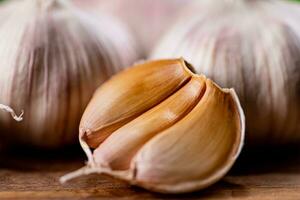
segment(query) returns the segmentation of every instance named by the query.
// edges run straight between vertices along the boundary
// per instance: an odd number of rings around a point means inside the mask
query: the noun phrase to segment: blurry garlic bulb
[[[82,0],[73,0],[79,7],[96,13],[100,13],[104,12],[116,16],[128,24],[132,30],[136,33],[137,37],[144,48],[144,52],[147,54],[152,49],[154,44],[159,40],[163,32],[167,30],[173,23],[180,12],[191,0],[88,0],[90,1]]]
[[[186,60],[194,65],[197,71],[205,74],[223,87],[234,87],[239,95],[246,114],[248,138],[249,143],[258,145],[263,143],[284,144],[295,142],[300,142],[300,20],[300,8],[297,4],[284,1],[260,0],[250,0],[214,1],[195,1],[193,5],[185,11],[181,18],[167,34],[153,51],[151,58],[165,58],[183,56]]]
[[[8,5],[11,10],[8,13],[8,8],[1,8],[6,11],[5,18],[0,25],[0,68],[1,72],[0,79],[0,101],[19,110],[24,109],[24,120],[20,123],[14,123],[10,117],[0,114],[2,134],[13,142],[47,148],[54,148],[69,144],[75,143],[77,139],[79,121],[83,111],[94,91],[99,85],[116,72],[121,70],[122,66],[127,66],[133,63],[138,57],[136,45],[124,26],[115,20],[103,16],[96,20],[72,7],[67,1],[59,0],[24,0],[20,1],[13,1]]]

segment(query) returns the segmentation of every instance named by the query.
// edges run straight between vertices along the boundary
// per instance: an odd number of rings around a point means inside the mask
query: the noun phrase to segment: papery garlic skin
[[[150,57],[153,59],[183,56],[188,62],[192,63],[198,73],[203,73],[225,87],[234,87],[238,94],[245,111],[247,122],[247,136],[250,144],[260,145],[269,143],[274,144],[300,143],[300,92],[299,88],[300,78],[300,21],[300,5],[283,1],[269,1],[265,0],[255,1],[240,0],[238,1],[196,1],[185,12],[180,19],[166,35],[153,51]]]
[[[182,59],[174,59],[170,60],[163,60],[151,61],[139,64],[118,74],[101,86],[94,95],[81,120],[79,137],[82,147],[89,159],[86,167],[62,177],[61,182],[86,174],[93,173],[107,174],[152,191],[163,193],[184,193],[206,188],[222,178],[232,166],[237,158],[242,148],[244,139],[245,123],[244,115],[238,99],[233,89],[222,89],[204,76],[195,74],[190,70],[190,66]],[[110,101],[105,102],[103,97],[109,97]],[[123,89],[115,90],[121,85]],[[111,126],[115,128],[104,129]]]
[[[138,60],[139,54],[134,40],[122,24],[115,20],[104,16],[98,19],[93,19],[88,15],[76,9],[66,1],[56,0],[23,0],[11,2],[13,8],[0,27],[0,64],[1,68],[0,91],[0,101],[18,110],[25,109],[24,122],[17,124],[13,123],[7,116],[0,116],[3,133],[10,132],[5,136],[13,142],[39,147],[56,148],[75,143],[79,121],[84,109],[96,88],[113,74],[121,70],[123,66],[127,66]]]

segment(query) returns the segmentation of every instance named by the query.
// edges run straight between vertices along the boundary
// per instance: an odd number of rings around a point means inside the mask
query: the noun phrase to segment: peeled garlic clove
[[[110,133],[104,132],[90,132],[96,136],[88,138],[87,132],[79,135],[82,147],[89,159],[87,166],[80,170],[62,177],[62,182],[81,175],[96,172],[110,175],[153,191],[168,193],[180,193],[192,191],[207,187],[222,178],[231,167],[239,154],[243,144],[245,124],[243,112],[240,106],[238,98],[232,89],[221,89],[210,80],[203,76],[196,75],[189,70],[187,63],[180,59],[147,62],[120,73],[100,87],[85,112],[81,122],[94,120],[112,119],[116,122],[122,121],[116,129]],[[149,97],[154,100],[157,96],[162,97],[151,106],[140,106],[149,104]],[[135,113],[130,115],[124,120],[124,113]],[[87,112],[91,118],[85,118]],[[169,83],[173,87],[166,87]],[[124,90],[118,88],[120,84]],[[169,95],[162,95],[165,91]],[[90,149],[96,147],[95,151]],[[181,84],[171,84],[173,82]]]
[[[139,57],[138,49],[134,39],[123,24],[108,17],[102,16],[94,19],[89,15],[74,8],[69,1],[59,0],[19,0],[6,3],[5,11],[0,22],[0,69],[1,73],[0,84],[0,101],[18,110],[24,109],[24,120],[16,126],[8,116],[0,113],[1,132],[1,137],[6,137],[13,143],[19,143],[36,147],[51,148],[56,148],[76,143],[78,126],[83,112],[97,87],[112,75],[135,62]]]
[[[234,92],[230,90],[222,90],[209,80],[207,80],[205,94],[191,112],[180,121],[173,126],[160,133],[141,148],[132,162],[135,172],[134,182],[139,185],[157,191],[171,193],[178,193],[192,191],[207,187],[221,178],[232,166],[240,149],[243,138],[241,134],[243,127]]]
[[[80,134],[91,147],[95,148],[113,132],[125,124],[161,102],[171,95],[190,79],[192,74],[189,70],[185,69],[185,65],[184,60],[180,59],[176,60],[168,60],[164,61],[148,62],[138,65],[123,72],[115,76],[96,91],[91,101],[85,111],[80,124]]]
[[[300,64],[299,60],[300,54],[300,6],[296,3],[285,1],[270,1],[266,0],[252,1],[245,0],[233,1],[224,1],[210,0],[208,1],[196,1],[187,9],[155,48],[150,58],[158,59],[182,56],[193,65],[198,73],[203,73],[224,87],[234,87],[240,98],[246,114],[248,134],[247,133],[248,144],[256,145],[300,143],[300,94],[299,90],[300,74]]]
[[[94,158],[96,163],[104,167],[108,167],[114,170],[123,170],[128,169],[132,158],[143,145],[160,132],[172,126],[184,117],[197,103],[205,91],[205,83],[202,78],[192,78],[188,83],[171,96],[161,103],[156,106],[120,128],[117,130],[100,145],[94,152]]]

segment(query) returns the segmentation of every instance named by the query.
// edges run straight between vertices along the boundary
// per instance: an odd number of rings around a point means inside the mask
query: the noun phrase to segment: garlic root
[[[24,112],[23,109],[19,115],[16,114],[14,110],[10,107],[6,105],[2,104],[0,104],[0,110],[2,110],[11,114],[12,118],[16,121],[18,121],[18,122],[23,120],[23,116]]]

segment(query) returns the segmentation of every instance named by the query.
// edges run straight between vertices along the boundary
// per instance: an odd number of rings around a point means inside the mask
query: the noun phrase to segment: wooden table
[[[224,179],[206,190],[189,194],[179,195],[164,195],[152,193],[147,191],[107,177],[98,175],[91,175],[73,180],[69,183],[62,185],[58,182],[58,178],[63,175],[82,166],[85,159],[80,150],[73,150],[65,153],[57,152],[48,153],[44,152],[34,153],[26,153],[19,151],[4,154],[0,160],[0,199],[105,199],[205,199],[268,199],[276,199],[280,200],[295,199],[300,199],[300,150],[293,150],[285,152],[279,150],[266,153],[256,152],[248,153],[244,153],[232,170]]]

